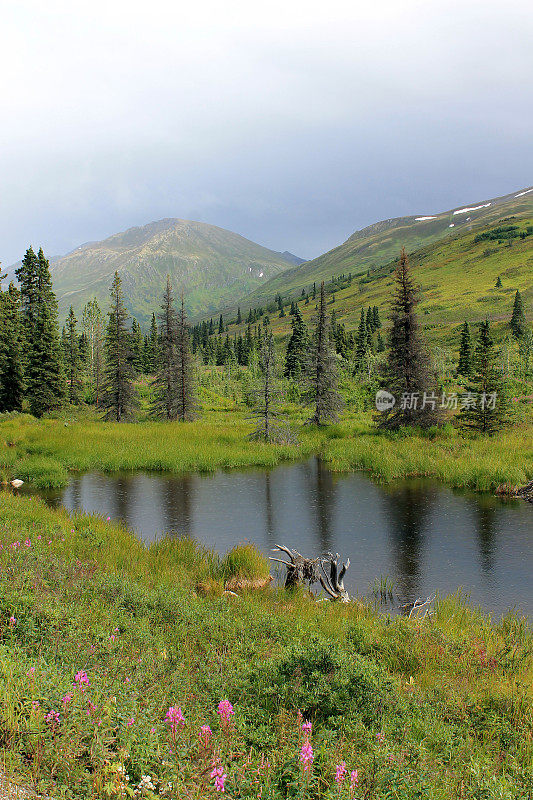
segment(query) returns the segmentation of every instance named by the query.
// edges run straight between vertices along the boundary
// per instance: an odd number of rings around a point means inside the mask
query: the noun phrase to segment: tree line
[[[139,404],[136,383],[139,375],[149,375],[152,390],[151,413],[155,418],[186,421],[195,418],[198,408],[194,363],[248,366],[256,364],[262,381],[256,395],[257,435],[271,441],[275,429],[277,382],[282,377],[298,388],[298,399],[312,408],[309,422],[320,425],[337,420],[342,404],[338,375],[347,369],[358,381],[371,381],[396,398],[394,406],[375,415],[378,427],[394,430],[406,425],[426,427],[439,423],[443,415],[434,402],[422,403],[420,399],[438,397],[440,389],[416,315],[419,292],[410,270],[407,256],[403,250],[396,270],[386,347],[378,306],[361,309],[358,330],[349,332],[335,318],[334,297],[328,301],[324,282],[299,298],[305,303],[311,296],[316,302],[312,331],[304,322],[297,300],[286,304],[278,294],[275,307],[281,317],[287,308],[291,318],[291,333],[283,353],[275,346],[268,314],[248,315],[245,331],[231,337],[223,317],[189,327],[183,300],[176,305],[169,277],[158,314],[153,313],[149,330],[145,334],[136,320],[128,317],[119,274],[115,273],[110,293],[110,309],[105,316],[94,299],[85,305],[80,326],[71,306],[61,333],[48,262],[41,248],[36,255],[30,246],[17,272],[19,289],[12,283],[0,295],[0,321],[3,333],[0,343],[0,411],[21,411],[24,402],[31,413],[39,417],[66,402],[77,404],[88,395],[107,420],[131,420]],[[470,395],[499,396],[497,408],[464,407],[460,416],[465,425],[490,433],[502,425],[507,411],[505,390],[489,323],[481,323],[477,342],[473,342],[469,324],[465,321],[461,333],[457,373]],[[521,348],[531,348],[531,333],[527,327],[522,298],[517,290],[509,329]],[[350,282],[352,275],[332,279],[331,286]],[[236,321],[243,321],[239,308]]]

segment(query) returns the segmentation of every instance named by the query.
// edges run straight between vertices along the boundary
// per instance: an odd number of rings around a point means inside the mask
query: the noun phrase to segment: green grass
[[[304,593],[291,595],[276,587],[236,597],[199,594],[194,587],[208,579],[220,578],[221,561],[189,540],[165,541],[146,549],[126,529],[99,518],[51,510],[38,500],[4,494],[0,494],[0,715],[2,760],[6,773],[53,796],[69,798],[116,798],[133,796],[122,786],[121,769],[129,776],[130,793],[149,774],[156,791],[135,796],[203,799],[217,796],[210,776],[214,761],[224,768],[228,798],[315,798],[348,800],[347,781],[340,790],[334,782],[335,766],[345,760],[348,770],[359,770],[356,797],[371,800],[457,800],[467,798],[514,800],[530,797],[533,784],[532,633],[525,622],[510,615],[495,623],[453,598],[439,600],[432,619],[412,620],[383,616],[361,601],[346,606],[316,602]],[[311,720],[314,762],[309,775],[301,770],[302,718]],[[173,735],[165,718],[169,706],[180,706],[186,721]],[[229,727],[222,724],[216,709],[223,698],[235,706]],[[254,557],[239,552],[233,564],[253,570]],[[76,673],[85,671],[91,686],[74,688]],[[200,725],[212,728],[206,743],[200,736]],[[59,722],[48,716],[58,711]]]
[[[319,453],[334,471],[365,470],[377,479],[386,481],[413,476],[432,476],[452,486],[490,492],[501,484],[523,484],[533,478],[533,413],[525,406],[511,426],[492,438],[466,435],[450,425],[439,431],[424,433],[413,431],[390,435],[376,431],[369,412],[347,411],[339,424],[320,429],[305,425],[306,412],[287,402],[284,410],[298,437],[298,444],[280,445],[250,441],[249,434],[252,429],[249,412],[228,397],[215,399],[216,408],[206,409],[199,420],[188,424],[145,422],[123,425],[101,422],[90,412],[83,411],[60,418],[37,420],[27,415],[5,415],[0,423],[0,479],[21,478],[37,488],[64,487],[70,473],[94,470],[108,472],[144,470],[177,472],[210,471],[251,467],[273,467],[283,462],[303,459]],[[225,402],[226,410],[218,410]]]

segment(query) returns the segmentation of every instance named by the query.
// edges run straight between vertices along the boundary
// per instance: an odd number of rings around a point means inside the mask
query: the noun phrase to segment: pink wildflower
[[[200,737],[203,741],[205,748],[206,746],[207,749],[209,740],[212,734],[212,733],[211,729],[209,725],[202,725],[200,730],[201,732],[201,737]]]
[[[312,766],[314,758],[313,750],[310,743],[307,739],[301,748],[300,757],[300,761],[303,765],[304,771],[308,771]]]
[[[83,690],[84,685],[90,686],[90,683],[87,674],[84,670],[79,670],[75,676],[75,684],[79,686]]]
[[[38,711],[40,707],[40,705],[39,701],[35,700],[33,701],[32,702],[32,707],[33,711]]]
[[[359,784],[359,779],[358,770],[353,770],[350,774],[350,788],[352,789]]]
[[[343,761],[336,765],[335,780],[339,788],[344,781],[347,774],[346,763]]]
[[[223,767],[219,766],[218,768],[216,765],[210,775],[210,777],[214,779],[215,790],[217,791],[224,792],[225,790],[224,784],[227,776],[224,772]]]
[[[55,727],[59,725],[60,721],[60,717],[58,712],[51,710],[45,716],[45,720],[51,727]]]
[[[376,738],[379,743],[381,743],[384,741],[385,737],[383,733],[381,732],[380,732],[376,734]]]
[[[152,727],[150,731],[151,734],[155,734],[156,731],[155,727]]]
[[[110,521],[111,517],[109,516],[107,516],[106,520],[109,521]]]
[[[26,539],[24,544],[25,544],[26,547],[31,547],[31,541],[28,539]]]
[[[35,667],[30,667],[30,669],[26,672],[27,677],[33,677],[33,676],[35,672]]]
[[[129,718],[126,724],[128,725],[126,726],[132,726],[134,723],[136,718],[132,717],[130,718]]]
[[[172,734],[174,734],[179,726],[184,727],[185,723],[184,717],[181,708],[176,706],[171,706],[168,710],[165,719],[169,722]]]
[[[307,737],[311,736],[312,728],[312,724],[311,722],[307,720],[302,725],[302,730],[306,736]]]
[[[11,615],[9,619],[9,625],[11,626],[15,626],[17,622],[17,620],[14,615]]]
[[[68,692],[62,699],[62,703],[65,708],[71,701],[73,696],[72,692]]]
[[[230,720],[231,715],[234,715],[234,711],[231,702],[226,699],[219,702],[217,712],[224,724],[228,724]]]

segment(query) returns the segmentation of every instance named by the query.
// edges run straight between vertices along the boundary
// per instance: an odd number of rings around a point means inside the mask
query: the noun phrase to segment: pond
[[[266,554],[279,542],[313,557],[330,550],[352,561],[345,583],[352,592],[365,596],[378,578],[386,575],[393,584],[395,593],[406,602],[438,592],[449,594],[461,588],[471,601],[498,616],[514,607],[533,617],[533,506],[521,500],[502,500],[491,496],[456,492],[431,480],[409,480],[387,485],[377,484],[363,473],[335,474],[318,458],[301,463],[281,466],[274,469],[222,472],[206,475],[130,474],[108,475],[92,473],[73,478],[65,490],[44,495],[49,504],[101,514],[124,522],[147,543],[167,534],[190,536],[223,554],[238,542],[251,541]]]

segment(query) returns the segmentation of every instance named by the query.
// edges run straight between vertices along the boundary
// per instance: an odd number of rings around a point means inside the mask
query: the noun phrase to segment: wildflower
[[[60,717],[58,712],[51,710],[45,716],[45,720],[51,727],[55,727],[59,725],[60,721]]]
[[[224,792],[225,790],[224,784],[227,776],[224,772],[223,767],[219,766],[214,766],[214,768],[210,775],[210,777],[214,779],[214,785],[216,791]]]
[[[203,740],[204,746],[207,748],[209,740],[210,736],[211,738],[212,733],[211,729],[209,725],[202,725],[200,730],[201,732],[201,737]]]
[[[87,674],[84,670],[79,670],[75,676],[75,683],[79,688],[83,690],[84,685],[90,686],[90,683]]]
[[[353,789],[359,784],[359,780],[358,769],[351,771],[350,776],[350,788]]]
[[[178,726],[184,727],[185,722],[183,714],[181,708],[176,706],[171,706],[168,710],[165,719],[169,722],[172,734],[175,734]]]
[[[41,535],[38,535],[37,538],[39,540],[41,540],[42,536],[41,538]]]
[[[343,761],[336,765],[335,780],[339,788],[344,781],[347,774],[346,763]]]
[[[33,676],[35,672],[35,667],[32,666],[26,673],[27,677],[33,677]]]
[[[217,712],[224,724],[228,724],[231,716],[234,712],[232,704],[226,699],[219,702]]]
[[[62,703],[65,708],[71,701],[73,697],[73,696],[72,692],[68,692],[62,699]]]
[[[40,707],[40,705],[39,701],[35,700],[33,701],[32,702],[32,707],[33,711],[38,711]]]
[[[383,733],[381,732],[380,732],[376,734],[376,738],[379,743],[381,743],[384,741],[385,737]]]
[[[126,726],[132,726],[134,723],[136,718],[132,717],[130,718],[129,718],[126,724],[128,725]]]
[[[141,780],[138,785],[139,790],[143,791],[144,790],[155,791],[156,787],[152,781],[151,776],[147,775],[142,775]]]
[[[26,547],[31,547],[31,541],[28,539],[26,539],[24,543]]]
[[[155,727],[152,727],[150,731],[151,734],[155,734],[156,731]]]
[[[312,766],[314,758],[313,750],[310,743],[307,739],[301,748],[300,757],[300,761],[303,765],[304,771],[308,771]]]
[[[306,736],[307,737],[311,736],[312,728],[312,724],[311,722],[307,720],[302,725],[302,730]]]
[[[110,639],[113,643],[115,640],[115,636],[113,633],[110,637]]]
[[[17,624],[17,619],[13,616],[15,615],[11,615],[9,619],[9,625],[13,627],[14,626]]]
[[[110,521],[111,517],[109,516],[107,516],[106,520],[109,521]]]

